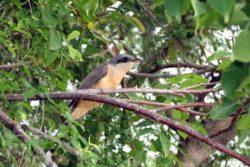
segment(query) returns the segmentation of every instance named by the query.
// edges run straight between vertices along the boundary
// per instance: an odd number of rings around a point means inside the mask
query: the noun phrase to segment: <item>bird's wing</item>
[[[104,65],[101,65],[95,68],[82,82],[79,87],[79,89],[88,89],[93,88],[95,84],[107,74],[108,69],[107,64],[102,64]],[[69,105],[73,110],[76,106],[79,100],[72,100]]]

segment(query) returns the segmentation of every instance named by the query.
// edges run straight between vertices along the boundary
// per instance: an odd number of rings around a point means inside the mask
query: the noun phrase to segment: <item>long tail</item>
[[[82,100],[81,101],[80,100],[74,109],[72,113],[72,117],[75,119],[78,119],[85,115],[92,109],[95,107],[97,107],[97,106],[101,104],[99,103],[90,101]]]

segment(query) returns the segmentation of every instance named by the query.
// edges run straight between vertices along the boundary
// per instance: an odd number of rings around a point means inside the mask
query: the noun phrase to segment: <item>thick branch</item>
[[[40,100],[47,99],[48,97],[47,98],[48,94],[50,99],[70,99],[75,98],[73,97],[77,94],[85,95],[84,94],[88,95],[89,94],[100,94],[119,93],[148,93],[165,94],[169,94],[177,96],[183,96],[183,94],[201,94],[213,92],[217,91],[213,89],[195,90],[176,90],[160,89],[156,89],[138,88],[125,88],[121,89],[90,89],[78,90],[74,92],[55,92],[47,94],[42,94],[35,96],[29,98],[29,100]],[[25,100],[25,97],[21,94],[8,94],[4,97],[8,100],[11,101],[20,101]],[[0,99],[1,101],[1,97]]]
[[[74,93],[76,94],[68,93],[60,93],[56,92],[58,93],[51,93],[47,95],[47,99],[49,98],[54,99],[79,99],[100,102],[112,105],[129,110],[130,110],[137,114],[141,116],[161,123],[169,126],[170,128],[184,132],[200,141],[205,143],[210,146],[214,148],[239,160],[248,165],[250,165],[250,159],[233,151],[216,141],[208,137],[204,136],[203,135],[187,126],[181,124],[175,121],[165,117],[159,114],[142,108],[137,105],[125,102],[120,100],[105,96],[92,94],[82,93]],[[46,97],[41,95],[39,96],[29,98],[32,99],[37,99],[37,97],[40,97],[40,99],[46,99]],[[23,97],[20,99],[19,100],[23,100]]]
[[[0,112],[0,121],[9,129],[21,140],[25,143],[27,143],[30,139],[30,138],[23,130],[18,124],[8,117],[8,115],[1,111]]]
[[[19,125],[18,123],[14,121],[10,118],[9,119],[8,115],[1,111],[1,107],[0,109],[0,121],[10,130],[21,140],[25,143],[29,142],[30,138],[23,130]],[[38,146],[37,145],[34,149],[37,154],[41,157],[42,157],[44,161],[46,166],[49,167],[55,167],[58,165],[50,158],[52,157],[47,156],[42,149]]]

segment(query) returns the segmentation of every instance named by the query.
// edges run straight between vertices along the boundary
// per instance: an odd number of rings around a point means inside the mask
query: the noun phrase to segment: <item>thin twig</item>
[[[35,135],[39,136],[40,137],[51,141],[56,143],[60,143],[62,147],[66,150],[71,154],[77,156],[75,157],[79,157],[81,156],[81,152],[78,150],[77,150],[69,145],[70,144],[61,141],[55,137],[47,134],[38,129],[36,129],[36,128],[25,125],[22,126],[27,129]]]
[[[127,99],[121,99],[121,100],[132,103],[137,104],[146,105],[159,106],[157,107],[161,106],[159,107],[166,106],[164,107],[170,106],[174,106],[174,105],[162,103],[150,101],[141,100]],[[199,112],[192,110],[188,109],[178,105],[175,109],[176,109],[182,112],[186,112],[192,115],[204,116],[208,116],[206,115],[208,114]],[[190,104],[189,102],[190,106],[186,106],[186,107],[195,106],[195,104]],[[156,112],[153,110],[152,110],[152,111]],[[198,106],[200,106],[199,104]]]
[[[212,82],[210,83],[202,83],[194,85],[188,87],[182,88],[185,89],[192,89],[202,86],[209,86],[218,84],[220,82]]]
[[[192,115],[203,116],[207,116],[208,114],[200,112],[197,112],[197,111],[185,108],[177,108],[178,111],[179,109],[179,111],[188,113]]]
[[[22,64],[18,63],[14,63],[12,64],[8,64],[0,65],[0,70],[8,71],[12,70],[12,69],[20,66]]]
[[[207,65],[197,64],[187,63],[174,63],[172,64],[158,65],[155,70],[155,73],[157,68],[157,71],[168,68],[192,68],[200,70],[202,69],[206,69],[211,66]]]
[[[154,112],[161,112],[175,109],[189,107],[212,107],[212,104],[208,103],[200,102],[192,102],[194,103],[181,104],[175,105],[171,105],[167,106],[154,110]]]
[[[9,71],[13,69],[17,68],[23,65],[28,65],[32,62],[28,61],[26,62],[18,63],[6,64],[0,65],[0,70]]]
[[[144,73],[128,72],[127,74],[135,77],[148,78],[152,79],[163,78],[170,78],[180,75],[195,74],[202,74],[208,72],[214,71],[217,68],[213,67],[211,67],[204,69],[195,71],[191,73],[177,74],[167,74],[169,73],[162,74],[148,73]]]

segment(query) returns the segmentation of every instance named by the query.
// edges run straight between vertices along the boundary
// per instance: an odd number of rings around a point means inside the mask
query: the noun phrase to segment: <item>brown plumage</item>
[[[122,79],[125,75],[133,66],[137,61],[139,59],[136,59],[128,55],[118,55],[109,61],[109,63],[107,64],[102,65],[96,68],[84,79],[79,88],[80,89],[100,88],[103,89],[114,89],[118,87],[119,86]],[[84,100],[73,100],[70,105],[72,106],[72,116],[74,119],[78,119],[85,115],[91,110],[95,107],[99,106],[101,104],[100,103]]]

